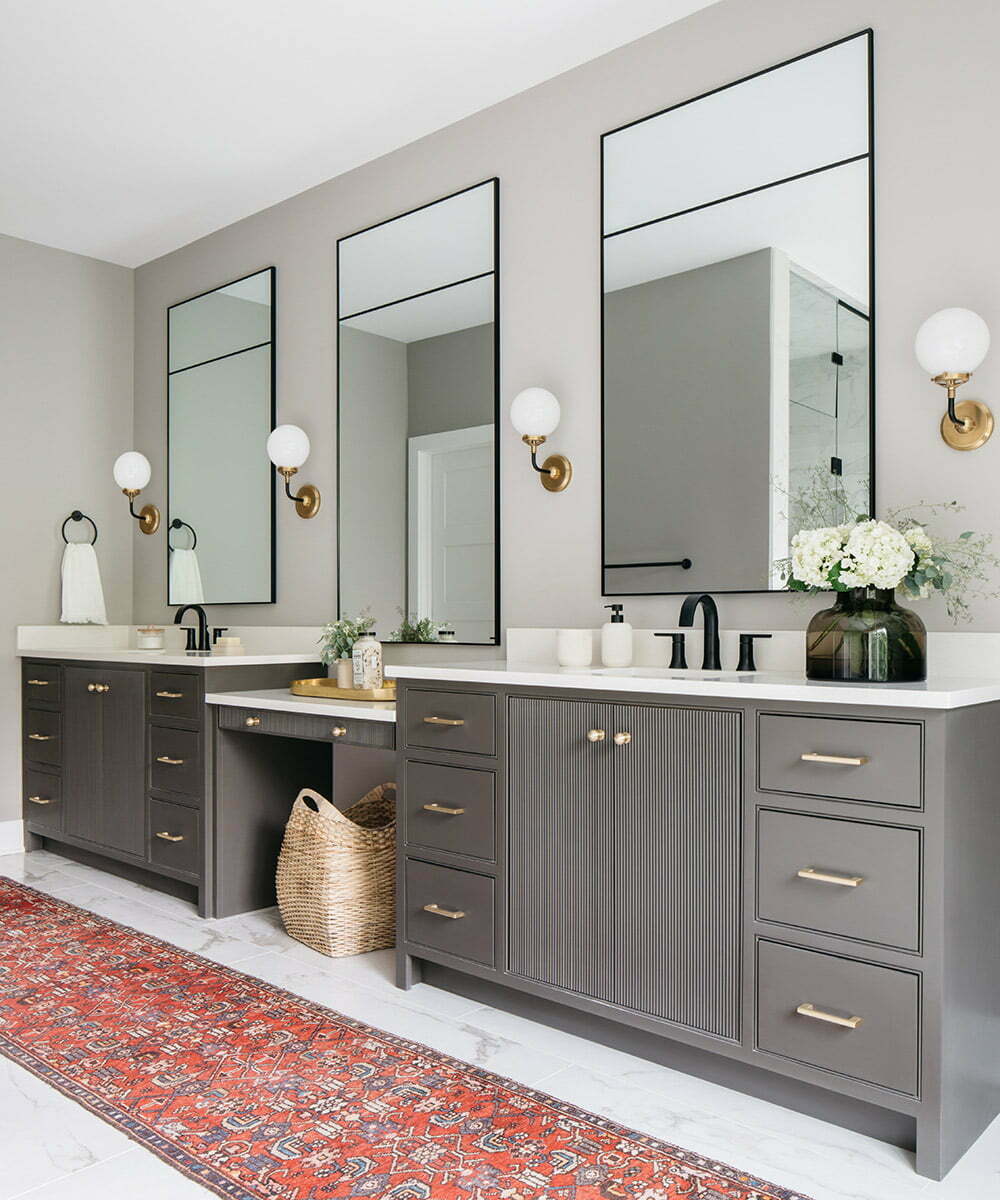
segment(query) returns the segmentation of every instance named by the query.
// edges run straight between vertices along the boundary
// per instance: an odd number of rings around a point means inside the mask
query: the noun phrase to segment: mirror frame
[[[170,443],[170,377],[174,372],[170,372],[170,314],[173,309],[221,290],[265,272],[269,273],[270,293],[270,332],[269,344],[271,349],[269,386],[270,398],[269,428],[274,429],[276,420],[276,267],[272,265],[253,270],[237,278],[220,284],[167,306],[165,319],[166,329],[166,463],[167,487],[166,491],[165,554],[166,571],[165,590],[167,607],[178,607],[169,600],[170,574],[171,466]],[[276,604],[277,561],[276,544],[276,472],[268,466],[271,478],[269,546],[270,564],[270,598],[263,600],[231,600],[221,601],[205,600],[202,606]],[[244,352],[254,347],[245,347],[241,350],[204,361],[212,362]],[[198,363],[177,370],[185,370],[206,364]],[[261,456],[266,460],[266,449],[261,445]]]
[[[869,216],[868,223],[869,346],[869,515],[876,515],[876,282],[876,277],[874,37],[873,28],[867,28],[816,48],[621,125],[602,134],[600,140],[600,204],[598,234],[600,289],[601,525],[601,597],[649,597],[687,594],[705,589],[695,587],[674,591],[623,592],[607,590],[607,575],[609,568],[606,562],[606,505],[605,501],[606,455],[605,423],[608,417],[605,389],[605,260],[604,247],[606,238],[627,231],[621,230],[612,235],[605,234],[605,140],[613,135],[790,65],[860,38],[867,41],[867,139]],[[713,595],[766,594],[782,594],[786,589],[760,588],[756,589],[712,589]],[[790,181],[781,180],[697,206],[701,208],[736,199]],[[661,221],[670,216],[642,222],[636,228]]]
[[[501,423],[500,290],[500,177],[492,176],[344,235],[336,241],[336,338],[335,371],[337,458],[336,605],[338,620],[343,616],[341,597],[342,564],[341,553],[341,529],[343,518],[341,456],[341,399],[340,382],[341,352],[341,321],[359,313],[341,314],[341,243],[360,235],[457,197],[490,183],[493,191],[493,272],[494,442],[493,466],[494,474],[494,626],[492,642],[391,642],[382,638],[384,645],[425,646],[431,648],[452,645],[487,647],[501,645],[501,482],[500,445]],[[450,283],[392,301],[374,308],[386,307],[468,281],[456,280]]]

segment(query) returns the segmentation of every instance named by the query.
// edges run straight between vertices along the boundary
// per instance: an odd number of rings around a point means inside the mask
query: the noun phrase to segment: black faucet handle
[[[212,634],[212,643],[213,645],[217,643],[222,634],[226,633],[229,627],[213,627]]]
[[[654,632],[655,637],[670,637],[672,641],[672,651],[669,669],[687,669],[685,649],[685,632]]]
[[[194,652],[196,649],[196,631],[194,627],[190,626],[185,626],[186,640],[186,652]]]
[[[754,643],[756,639],[769,639],[773,636],[769,633],[741,633],[739,641],[739,659],[736,671],[757,671],[754,655]]]

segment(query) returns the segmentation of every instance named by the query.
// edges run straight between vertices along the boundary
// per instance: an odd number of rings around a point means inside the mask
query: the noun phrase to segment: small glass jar
[[[363,634],[355,641],[352,654],[353,668],[353,685],[355,689],[377,689],[384,686],[383,654],[382,647],[373,630]]]

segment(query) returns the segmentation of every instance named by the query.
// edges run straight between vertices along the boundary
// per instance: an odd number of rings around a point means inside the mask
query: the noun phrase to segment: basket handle
[[[313,789],[305,788],[299,792],[295,802],[295,806],[304,807],[318,814],[324,815],[325,810],[329,810],[326,815],[340,814],[340,810],[328,799]]]

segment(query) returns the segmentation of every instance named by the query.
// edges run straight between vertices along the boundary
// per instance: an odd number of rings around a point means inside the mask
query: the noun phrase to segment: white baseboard
[[[0,855],[19,853],[24,851],[24,829],[22,820],[10,820],[0,822]]]

